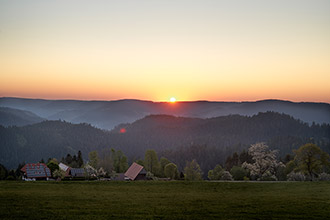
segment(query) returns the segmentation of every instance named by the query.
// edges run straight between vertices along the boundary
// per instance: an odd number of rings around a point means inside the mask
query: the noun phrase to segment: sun
[[[176,102],[176,98],[175,97],[171,97],[170,100],[171,103],[175,103]]]

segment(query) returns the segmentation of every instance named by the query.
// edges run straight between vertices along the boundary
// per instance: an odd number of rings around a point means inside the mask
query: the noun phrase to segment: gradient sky
[[[330,0],[279,0],[273,1],[199,0],[168,0],[164,1],[150,0],[136,0],[100,1],[96,0],[30,1],[0,0],[0,96],[28,97],[33,98],[108,100],[130,98],[159,101],[166,101],[173,96],[180,100],[250,101],[264,99],[282,99],[296,101],[330,102]]]

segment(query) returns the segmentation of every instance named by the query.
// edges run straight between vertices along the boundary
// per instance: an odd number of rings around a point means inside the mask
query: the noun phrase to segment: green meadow
[[[183,181],[163,182],[152,181],[132,182],[101,182],[97,181],[65,182],[17,182],[1,181],[0,186],[0,219],[330,219],[330,182],[206,182],[187,182]]]

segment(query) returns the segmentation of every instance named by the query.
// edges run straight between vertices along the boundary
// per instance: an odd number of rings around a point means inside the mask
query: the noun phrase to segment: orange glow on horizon
[[[299,102],[323,102],[330,103],[330,35],[329,2],[298,1],[287,3],[276,1],[272,3],[255,3],[239,0],[241,7],[231,1],[212,1],[212,4],[202,1],[183,1],[179,3],[168,1],[164,4],[157,1],[141,1],[145,3],[134,3],[134,1],[105,1],[100,4],[94,4],[89,1],[79,4],[69,1],[62,3],[37,3],[9,1],[0,1],[0,97],[14,97],[42,99],[107,100],[134,99],[174,103],[199,100],[216,101],[252,101],[268,99],[278,99]],[[175,95],[179,99],[173,102],[169,99]]]

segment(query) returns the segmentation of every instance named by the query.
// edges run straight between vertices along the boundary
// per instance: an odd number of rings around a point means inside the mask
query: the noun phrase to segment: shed
[[[134,162],[133,163],[128,169],[124,175],[125,175],[125,179],[132,180],[146,180],[146,173],[147,173],[143,166],[140,165]]]
[[[65,172],[65,175],[66,177],[69,176],[70,171],[70,167],[63,163],[60,163],[59,166],[60,170],[61,170]]]
[[[67,171],[70,167],[64,164],[65,163],[61,163],[60,162],[59,167],[62,171],[67,172]]]

